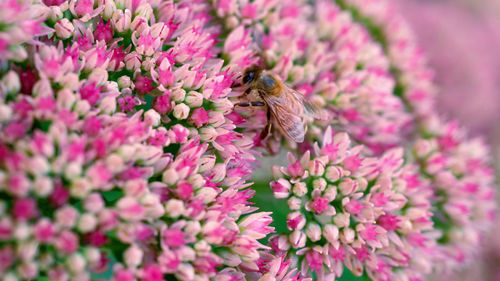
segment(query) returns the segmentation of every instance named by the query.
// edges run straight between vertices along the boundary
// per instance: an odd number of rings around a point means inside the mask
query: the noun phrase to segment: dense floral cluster
[[[315,144],[315,157],[311,160],[308,152],[299,160],[289,154],[289,166],[273,168],[275,180],[270,184],[277,199],[286,199],[290,212],[287,218],[287,226],[289,233],[271,237],[273,249],[278,253],[289,251],[301,268],[301,274],[307,276],[309,270],[315,271],[318,280],[329,280],[341,276],[344,265],[356,275],[361,276],[364,270],[373,280],[405,280],[400,274],[416,278],[429,271],[430,265],[417,264],[409,257],[415,257],[416,253],[428,250],[434,242],[423,234],[432,228],[429,199],[431,194],[425,183],[420,181],[413,168],[403,166],[402,149],[390,150],[379,158],[366,158],[360,155],[362,146],[350,147],[350,140],[345,133],[332,134],[331,128],[327,128],[321,147]]]
[[[443,123],[434,113],[431,76],[405,29],[386,21],[385,10],[370,2],[365,15],[377,19],[367,22],[360,12],[340,1],[273,1],[221,0],[217,1],[165,0],[0,0],[0,207],[0,275],[6,279],[92,280],[100,277],[115,280],[311,280],[340,278],[345,267],[358,277],[365,273],[374,280],[421,280],[441,264],[448,268],[463,260],[476,248],[482,231],[488,226],[494,209],[493,174],[488,165],[487,151],[483,143],[469,139],[454,123]],[[277,73],[289,87],[299,91],[320,110],[318,120],[307,120],[307,141],[298,145],[282,137],[276,128],[269,139],[259,139],[266,120],[265,111],[258,108],[233,108],[241,93],[235,89],[244,68],[256,64]],[[273,154],[283,148],[289,149],[289,166],[272,168],[275,179],[270,184],[277,202],[287,199],[287,229],[272,236],[274,216],[253,206],[252,176],[265,149]]]

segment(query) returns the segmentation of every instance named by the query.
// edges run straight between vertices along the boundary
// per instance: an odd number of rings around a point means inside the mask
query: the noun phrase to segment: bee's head
[[[256,80],[258,76],[262,72],[262,68],[256,65],[253,65],[245,69],[242,79],[243,84],[246,85],[247,85]]]

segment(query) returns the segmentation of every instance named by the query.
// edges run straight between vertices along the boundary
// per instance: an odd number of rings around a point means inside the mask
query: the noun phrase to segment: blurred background
[[[500,0],[393,0],[413,29],[421,47],[427,55],[429,64],[435,71],[435,82],[440,89],[438,104],[440,112],[451,118],[458,119],[474,135],[484,135],[493,150],[493,156],[498,178],[500,174]],[[483,280],[500,281],[500,215],[497,215],[497,221],[496,225],[489,235],[484,239],[482,253],[475,261],[459,272],[434,276],[434,280],[475,281]]]

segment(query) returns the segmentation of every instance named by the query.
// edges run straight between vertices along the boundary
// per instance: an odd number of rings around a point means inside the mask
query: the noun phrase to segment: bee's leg
[[[265,103],[263,102],[240,102],[238,103],[237,103],[233,106],[235,107],[239,106],[240,107],[251,107],[256,106],[254,107],[261,106],[265,106]]]
[[[271,117],[271,112],[268,106],[267,111],[267,121],[266,125],[262,131],[260,135],[260,139],[263,140],[267,138],[271,133],[272,126]]]

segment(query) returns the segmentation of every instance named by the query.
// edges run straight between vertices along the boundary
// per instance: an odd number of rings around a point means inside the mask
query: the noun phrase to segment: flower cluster
[[[319,140],[327,126],[332,125],[347,131],[359,142],[364,144],[375,153],[380,154],[386,149],[399,145],[410,127],[411,115],[407,113],[401,100],[392,94],[395,82],[389,71],[389,63],[380,46],[369,39],[369,35],[360,24],[353,22],[349,12],[343,11],[331,1],[316,1],[312,5],[303,0],[292,3],[279,3],[275,1],[258,1],[244,5],[245,1],[233,1],[231,12],[223,13],[230,21],[252,24],[252,30],[245,30],[240,26],[228,36],[237,36],[243,42],[250,40],[250,35],[256,39],[256,49],[261,51],[262,64],[282,77],[288,84],[301,93],[321,110],[321,119],[309,125],[308,148],[314,140]],[[248,127],[262,127],[261,117],[257,116]],[[279,149],[281,141],[274,145]]]
[[[358,277],[364,273],[374,280],[420,280],[440,263],[465,259],[478,243],[482,229],[487,227],[494,209],[492,179],[483,143],[469,140],[454,124],[443,123],[434,114],[431,77],[410,36],[397,25],[385,24],[388,17],[370,1],[366,14],[377,18],[378,30],[342,1],[334,1],[219,0],[215,1],[167,0],[0,0],[0,217],[0,275],[7,280],[29,279],[70,280],[203,280],[329,280],[341,276],[344,266]],[[305,120],[307,128],[306,142],[298,145],[284,138],[276,129],[268,140],[259,137],[268,116],[259,108],[234,108],[242,94],[236,87],[245,68],[257,64],[279,75],[286,84],[318,108],[318,120]],[[289,149],[289,166],[274,167],[271,185],[277,203],[285,198],[288,208],[287,229],[272,236],[274,215],[252,206],[252,177],[265,148],[274,154],[283,148]]]
[[[351,147],[349,137],[344,133],[333,134],[331,128],[327,128],[321,147],[315,144],[315,158],[307,153],[299,160],[289,154],[289,166],[272,168],[276,180],[270,183],[276,199],[286,199],[290,212],[287,217],[288,232],[271,237],[271,245],[276,253],[289,253],[290,257],[300,268],[302,276],[307,276],[309,271],[314,271],[318,280],[331,280],[336,277],[340,277],[345,266],[356,275],[361,276],[364,271],[375,280],[395,280],[404,270],[405,276],[420,277],[430,265],[417,264],[409,258],[417,252],[425,252],[431,248],[433,241],[424,235],[432,226],[429,198],[431,194],[425,183],[421,182],[412,168],[403,166],[402,149],[390,150],[379,158],[367,158],[360,155],[362,146]]]
[[[449,270],[469,259],[472,253],[477,253],[482,234],[492,223],[494,217],[495,201],[494,171],[489,165],[488,147],[479,139],[469,139],[465,131],[455,122],[446,122],[436,113],[435,98],[436,86],[432,83],[433,73],[427,66],[422,52],[418,47],[411,31],[402,18],[395,13],[392,6],[383,1],[369,1],[347,0],[343,5],[358,13],[359,20],[363,20],[373,32],[381,32],[379,40],[384,46],[390,58],[399,87],[399,94],[409,109],[415,116],[418,136],[414,144],[414,153],[422,175],[430,181],[434,196],[431,201],[435,209],[433,219],[438,237],[438,245],[433,256],[435,258],[436,268]]]

